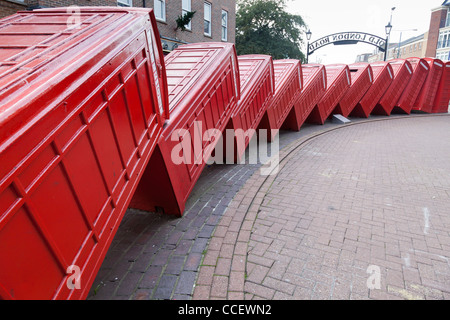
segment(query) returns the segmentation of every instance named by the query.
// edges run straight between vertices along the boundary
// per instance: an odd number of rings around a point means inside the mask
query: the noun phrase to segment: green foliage
[[[186,24],[187,26],[193,17],[196,11],[191,11],[193,12],[187,12],[186,14],[178,16],[177,20],[176,18],[177,27],[175,30],[181,29],[183,31],[187,30],[186,29]]]
[[[238,55],[251,54],[265,54],[270,55],[275,59],[285,59],[290,58],[305,61],[305,55],[300,51],[300,46],[303,42],[302,39],[306,26],[301,16],[291,14],[286,11],[286,0],[237,0],[238,6],[236,17],[236,48]]]

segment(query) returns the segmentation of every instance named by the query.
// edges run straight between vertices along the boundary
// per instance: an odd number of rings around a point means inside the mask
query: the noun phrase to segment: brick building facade
[[[27,1],[14,1],[12,0],[8,1],[4,0],[0,0],[0,18],[8,16],[13,14],[21,10],[25,10],[28,6],[26,2]]]
[[[437,54],[437,47],[438,49],[440,35],[448,29],[450,29],[450,14],[449,16],[450,1],[445,1],[441,6],[432,10],[430,24],[426,53],[426,56],[431,57],[435,57]]]
[[[138,2],[137,6],[143,6],[142,2],[145,1],[147,7],[151,7],[155,9],[155,15],[157,16],[158,26],[163,43],[163,49],[169,51],[174,47],[181,43],[205,42],[212,41],[218,42],[223,41],[235,43],[235,27],[236,5],[235,0],[210,0],[206,1],[198,0],[168,1],[154,0],[133,0],[134,3]],[[176,19],[185,11],[191,11],[195,13],[188,28],[184,31],[177,29]],[[155,5],[163,5],[164,11],[161,15],[161,11]],[[205,25],[209,25],[208,30],[205,30]]]
[[[438,32],[434,33],[438,33],[435,57],[444,61],[450,61],[450,0],[446,0],[438,10],[441,14],[441,19]]]
[[[73,5],[84,6],[123,6],[144,7],[153,8],[155,13],[164,51],[169,52],[182,43],[207,42],[211,41],[218,42],[222,41],[235,43],[235,34],[236,0],[194,0],[0,0],[0,18],[13,14],[21,10],[29,10],[38,8],[53,7],[61,7]],[[188,11],[195,12],[190,23],[184,31],[177,29],[177,18]]]

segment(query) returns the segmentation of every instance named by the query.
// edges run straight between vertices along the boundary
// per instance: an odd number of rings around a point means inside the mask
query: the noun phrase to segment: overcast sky
[[[393,28],[391,35],[390,42],[399,42],[401,32],[402,41],[426,32],[429,27],[431,14],[431,10],[440,6],[445,0],[375,0],[371,1],[363,0],[287,0],[288,11],[302,16],[312,33],[311,42],[332,33],[350,31],[357,31],[370,33],[385,38],[385,26],[389,21],[392,13],[392,22]],[[318,58],[323,64],[338,63],[354,63],[357,54],[372,52],[376,47],[365,44],[339,46],[329,45],[318,50],[311,55],[309,61],[314,63]],[[418,29],[412,32],[411,29]],[[391,10],[395,6],[395,10]]]

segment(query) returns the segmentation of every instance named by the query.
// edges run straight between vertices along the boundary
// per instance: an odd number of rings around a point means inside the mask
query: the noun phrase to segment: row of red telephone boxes
[[[82,7],[74,18],[73,9],[59,8],[20,12],[0,21],[0,299],[82,299],[86,297],[128,206],[153,211],[161,209],[167,213],[182,215],[186,201],[205,166],[205,161],[217,150],[220,134],[229,129],[248,133],[241,139],[231,137],[237,160],[243,156],[253,135],[264,129],[270,142],[280,129],[299,130],[304,122],[323,123],[333,112],[348,116],[368,116],[372,113],[390,114],[396,107],[408,113],[413,109],[429,112],[446,112],[449,98],[449,65],[435,59],[410,59],[370,64],[334,65],[301,64],[299,60],[278,60],[262,55],[237,56],[233,45],[226,43],[206,43],[181,46],[164,58],[153,10],[138,8],[102,7]]]
[[[398,59],[387,62],[324,65],[316,64],[301,65],[300,60],[290,59],[272,61],[270,56],[260,55],[235,56],[232,44],[208,43],[186,45],[178,48],[166,57],[166,68],[168,76],[171,116],[147,168],[131,203],[133,207],[149,211],[161,209],[167,213],[181,215],[188,197],[210,154],[206,150],[213,150],[220,139],[203,138],[199,154],[195,154],[195,140],[196,122],[202,124],[202,134],[208,129],[215,128],[222,134],[226,128],[250,132],[241,140],[236,133],[234,144],[237,160],[243,156],[253,133],[265,131],[270,142],[280,129],[299,130],[305,122],[323,124],[333,114],[340,114],[346,117],[368,117],[372,114],[389,115],[396,110],[408,114],[413,110],[425,112],[448,112],[450,93],[450,63],[430,58],[418,58]],[[183,157],[192,153],[191,159],[202,159],[196,163],[174,163],[172,156],[177,144]],[[185,137],[174,137],[174,132],[182,128],[191,143],[182,144]],[[225,74],[228,69],[231,76],[210,84],[211,79]],[[224,57],[218,61],[211,52],[224,52]],[[184,98],[192,94],[196,101]],[[216,117],[213,110],[219,105]],[[197,62],[202,61],[202,68],[198,67]],[[189,69],[180,72],[180,67]],[[216,104],[210,102],[217,97]]]

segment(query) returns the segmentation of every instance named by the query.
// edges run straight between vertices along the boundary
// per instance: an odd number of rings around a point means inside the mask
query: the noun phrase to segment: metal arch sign
[[[343,32],[339,33],[331,34],[321,38],[309,44],[308,49],[308,53],[310,54],[319,49],[329,44],[340,45],[355,44],[359,42],[367,43],[375,46],[379,48],[383,52],[385,51],[386,39],[371,34],[360,32]]]

